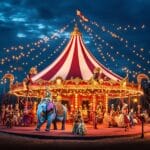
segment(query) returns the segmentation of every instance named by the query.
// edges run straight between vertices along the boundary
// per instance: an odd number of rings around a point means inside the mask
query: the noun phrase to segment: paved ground
[[[136,126],[128,131],[126,133],[123,128],[108,128],[101,126],[99,126],[97,130],[93,129],[92,127],[87,125],[88,133],[86,136],[81,137],[72,135],[71,132],[72,126],[68,124],[65,131],[59,130],[56,131],[52,130],[48,133],[44,131],[45,127],[42,128],[40,132],[35,132],[34,129],[36,127],[14,127],[11,129],[7,129],[1,125],[0,130],[0,147],[3,147],[4,150],[7,149],[13,149],[17,150],[17,149],[21,150],[36,149],[44,150],[45,149],[54,150],[58,149],[67,150],[81,149],[100,150],[104,150],[108,149],[109,150],[123,149],[130,150],[128,149],[137,150],[137,149],[144,150],[150,150],[150,123],[149,125],[145,125],[145,135],[144,139],[140,139],[141,131],[141,126]]]

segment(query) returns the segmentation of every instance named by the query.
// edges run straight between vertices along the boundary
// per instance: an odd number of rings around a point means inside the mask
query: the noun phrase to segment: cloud
[[[21,38],[25,38],[27,36],[23,33],[19,33],[18,32],[17,37]]]
[[[24,45],[27,43],[31,43],[42,38],[46,36],[50,36],[57,32],[61,28],[67,24],[71,25],[62,34],[58,34],[58,40],[54,40],[50,45],[54,48],[59,45],[59,41],[63,40],[65,38],[70,38],[70,32],[72,32],[74,25],[69,22],[77,17],[76,16],[75,12],[78,8],[86,16],[91,20],[97,22],[101,25],[107,26],[111,30],[115,30],[109,25],[113,23],[121,25],[128,24],[136,25],[137,23],[141,23],[146,25],[146,27],[143,31],[129,32],[125,35],[124,33],[120,31],[121,37],[122,35],[126,38],[131,42],[134,41],[146,49],[149,49],[149,45],[150,41],[149,36],[150,32],[149,28],[150,12],[150,0],[95,0],[93,1],[89,0],[79,1],[71,0],[67,1],[61,0],[53,0],[55,1],[48,0],[44,1],[38,0],[0,0],[0,43],[1,41],[0,49],[3,49],[5,47],[10,47],[13,45]],[[83,35],[83,39],[89,50],[101,61],[103,61],[96,49],[93,42],[82,28],[80,28]],[[125,52],[127,54],[121,45],[115,43],[113,39],[96,28],[94,29],[95,33],[101,36],[108,42],[115,44],[118,50]],[[108,64],[112,70],[116,70],[120,75],[123,71],[120,71],[121,65],[124,61],[117,58],[116,59],[120,66],[116,69],[112,62],[109,62]],[[108,51],[113,53],[111,49],[102,48],[104,55]],[[31,68],[32,63],[27,66],[24,72],[28,72],[28,68]],[[143,53],[144,57],[148,58],[147,52],[145,50]],[[0,57],[4,57],[4,51],[0,51]],[[9,70],[8,65],[2,68],[2,70]],[[20,76],[15,72],[15,76],[18,76],[18,80],[22,81]],[[128,64],[131,69],[135,66]],[[39,63],[39,59],[33,63]],[[18,65],[14,63],[13,65]],[[48,64],[43,64],[46,66]],[[42,68],[45,66],[40,66]]]
[[[1,14],[0,12],[0,21],[2,22],[6,22],[7,20],[2,12]]]
[[[40,29],[44,29],[45,27],[45,25],[41,24],[37,24],[39,30]]]

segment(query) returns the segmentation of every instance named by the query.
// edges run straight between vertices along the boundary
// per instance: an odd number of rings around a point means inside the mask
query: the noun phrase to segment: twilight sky
[[[150,0],[53,0],[0,0],[0,80],[5,73],[13,73],[15,76],[15,81],[22,81],[32,66],[36,66],[39,72],[48,65],[59,55],[66,45],[70,37],[70,32],[72,32],[74,25],[74,18],[78,24],[79,28],[83,35],[83,39],[87,47],[100,62],[111,70],[123,77],[126,75],[128,69],[130,80],[136,81],[136,77],[138,73],[144,73],[150,75],[150,21]],[[76,10],[79,9],[89,20],[89,22],[84,22],[80,23],[79,19],[76,15]],[[5,92],[8,86],[4,84],[2,80],[0,82],[0,91],[1,93]]]

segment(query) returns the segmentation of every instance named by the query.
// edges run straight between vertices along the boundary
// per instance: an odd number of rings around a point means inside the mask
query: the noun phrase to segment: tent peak
[[[74,29],[72,33],[71,31],[71,36],[81,36],[82,34],[79,30],[77,23],[76,23],[74,27]]]

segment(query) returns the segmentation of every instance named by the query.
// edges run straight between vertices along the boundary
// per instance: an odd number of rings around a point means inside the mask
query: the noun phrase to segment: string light
[[[143,59],[141,60],[145,60],[145,58],[141,55],[138,53],[137,52],[135,56],[140,56],[138,57]],[[108,32],[112,34],[112,32],[110,31]],[[141,69],[145,70],[147,69],[143,68]],[[128,43],[127,39],[125,42]],[[135,51],[136,50],[133,50],[133,54]],[[144,50],[142,47],[141,50]],[[104,29],[105,27],[101,27]],[[120,39],[123,40],[123,38]],[[133,46],[136,47],[136,45]],[[113,48],[114,47],[110,48],[113,49]],[[124,55],[121,56],[124,57]],[[144,61],[143,61],[144,63],[146,62]],[[105,30],[106,30],[107,29],[105,29]],[[126,45],[126,47],[127,47],[127,46]],[[134,64],[134,63],[133,62],[133,64]],[[139,68],[139,65],[138,66]],[[141,68],[141,67],[140,66],[140,68]]]
[[[98,23],[94,21],[90,21],[91,24],[96,26],[96,27],[102,31],[107,33],[113,38],[118,40],[124,44],[127,49],[129,47],[129,43],[128,40],[127,40],[124,38],[118,35],[118,34],[113,32],[109,30],[104,26],[99,25]],[[145,60],[147,59],[143,56],[141,56],[143,55],[139,53],[143,53],[144,52],[144,48],[139,48],[141,49],[136,49],[136,54],[137,54],[139,55],[135,55],[138,56],[141,60]],[[137,45],[134,44],[130,46],[134,47],[132,48],[137,48]],[[130,47],[130,51],[133,52],[134,50],[133,51]],[[137,52],[138,51],[140,52]]]
[[[134,26],[127,24],[129,25],[123,25],[125,26],[119,25],[119,26],[115,24],[112,24],[112,26],[113,26],[115,30],[120,31],[130,31],[128,30],[132,31],[139,30],[137,29],[144,30],[146,28],[145,24],[143,24],[138,26]]]
[[[17,63],[18,63],[19,60],[21,60],[20,64],[23,66],[28,66],[30,63],[29,63],[30,59],[32,60],[35,60],[35,58],[39,58],[39,55],[43,54],[44,55],[44,52],[46,52],[49,48],[50,47],[50,44],[46,44],[46,47],[41,47],[41,45],[38,45],[39,43],[42,43],[43,41],[45,41],[44,46],[45,46],[45,43],[52,41],[54,42],[54,40],[59,39],[54,37],[56,37],[56,34],[54,34],[50,38],[45,38],[37,42],[35,42],[31,44],[28,44],[25,46],[26,48],[30,48],[29,51],[28,50],[26,54],[24,52],[22,52],[19,55],[12,55],[12,56],[10,55],[10,52],[11,52],[10,49],[7,49],[6,52],[11,56],[11,58],[5,57],[5,60],[3,58],[2,61],[0,61],[0,64],[4,65],[5,63],[7,63],[11,61],[12,62],[12,61],[17,61]],[[23,70],[22,67],[17,67],[15,65],[18,65],[19,64],[13,63],[14,64],[9,66],[9,68],[8,69],[10,70],[11,73],[14,73],[14,71],[20,71]],[[68,24],[63,27],[61,29],[57,31],[58,33],[57,35],[59,34],[62,34],[69,27],[69,24]],[[54,53],[51,54],[51,57],[53,56],[53,54],[55,54],[56,52],[59,51],[60,48],[62,47],[66,40],[66,38],[64,40],[61,44],[58,49],[58,47],[56,51],[54,51]],[[41,52],[39,54],[36,52],[36,47],[33,47],[33,45],[35,46],[35,45],[38,46],[39,49],[41,47],[42,48],[42,53]],[[24,49],[24,46],[21,46],[21,45],[19,46],[20,49]],[[17,50],[18,49],[12,46],[11,49],[14,50],[16,49]],[[33,52],[36,52],[36,54],[35,55],[33,55]],[[35,56],[31,58],[31,54],[32,54],[32,56]],[[40,62],[40,64],[43,64],[43,62]],[[30,59],[25,59],[30,57]],[[73,21],[71,21],[73,24],[74,20]],[[22,61],[24,59],[25,61],[24,62]],[[46,59],[43,61],[46,62]],[[3,75],[5,72],[3,72]],[[61,36],[59,38],[61,38]],[[50,59],[50,57],[48,57]],[[24,74],[26,74],[26,72]],[[50,39],[52,39],[50,40]],[[38,59],[37,59],[38,60]],[[27,62],[28,61],[28,62]],[[36,62],[37,63],[37,62]],[[10,68],[10,69],[9,68]]]
[[[110,49],[114,50],[114,47],[112,46],[103,39],[101,38],[103,37],[97,36],[99,35],[93,33],[92,35],[92,33],[93,31],[91,28],[86,25],[80,20],[81,25],[85,27],[84,28],[90,36],[92,36],[91,38],[92,40],[93,38],[95,43],[96,39],[98,40],[102,42],[100,43],[105,43],[105,46],[109,47]],[[110,59],[108,60],[112,60],[110,61],[115,62],[116,55],[115,58],[112,56],[111,55],[108,51],[106,54],[106,57],[107,55]],[[102,58],[104,58],[103,56],[104,55],[100,49],[101,48],[102,49],[103,49],[102,45],[99,44],[99,46],[101,46],[97,48],[97,49],[100,54]],[[143,67],[139,64],[136,65],[136,67],[139,69],[143,69],[141,70],[146,71],[146,68]],[[134,78],[137,74],[137,73],[138,72],[132,71],[128,69],[128,71],[131,75],[132,73]],[[125,59],[125,54],[122,54],[117,51],[117,52],[113,54],[119,55],[123,58]],[[131,64],[135,66],[135,63],[136,62],[130,60],[132,59],[128,58],[127,58],[127,60],[128,62],[132,61],[131,62]],[[115,64],[116,68],[118,65],[119,64]],[[107,59],[104,60],[104,59],[103,60],[106,62]],[[104,26],[103,29],[104,30],[105,30]],[[94,45],[98,45],[98,44],[94,44]],[[96,38],[95,40],[94,38],[94,37]]]
[[[55,53],[56,55],[56,51],[57,53],[58,51],[63,49],[61,48],[66,44],[67,38],[66,38],[61,42],[62,43],[58,45],[60,46],[57,46],[55,50],[50,53],[49,56],[47,53],[48,57],[46,57],[46,59],[41,58],[43,57],[40,58],[43,59],[43,60],[38,63],[38,67],[39,66],[43,65],[45,61],[46,63],[47,61],[48,60],[52,58]],[[36,58],[32,58],[33,60],[37,60],[35,59],[38,58],[38,54]],[[37,65],[35,65],[36,66],[37,68]],[[37,63],[36,61],[35,63]],[[38,60],[39,60],[40,59],[38,59]]]
[[[36,50],[36,48],[40,48],[42,45],[43,44],[44,44],[51,41],[56,40],[60,38],[58,35],[63,33],[69,26],[69,24],[68,24],[64,26],[59,30],[51,36],[49,37],[45,36],[44,38],[39,40],[39,41],[29,44],[28,44],[25,46],[20,45],[17,47],[12,46],[9,50],[9,48],[6,49],[5,47],[4,50],[8,53],[6,57],[6,53],[4,53],[4,56],[3,54],[5,60],[2,62],[0,63],[3,64],[6,62],[8,62],[16,60],[16,61],[22,59],[24,56],[27,57],[25,56],[30,57],[28,56],[32,54],[30,53]],[[19,50],[25,50],[23,51],[28,53],[26,54],[25,55],[22,51],[19,55],[18,52],[17,53],[17,55],[15,51],[17,51]],[[9,58],[8,59],[8,55],[12,56],[13,55],[13,57]],[[70,22],[72,23],[75,21],[73,20]],[[14,53],[14,51],[16,55],[12,54],[10,53]],[[58,36],[57,38],[55,37]],[[29,48],[31,49],[28,49]]]

